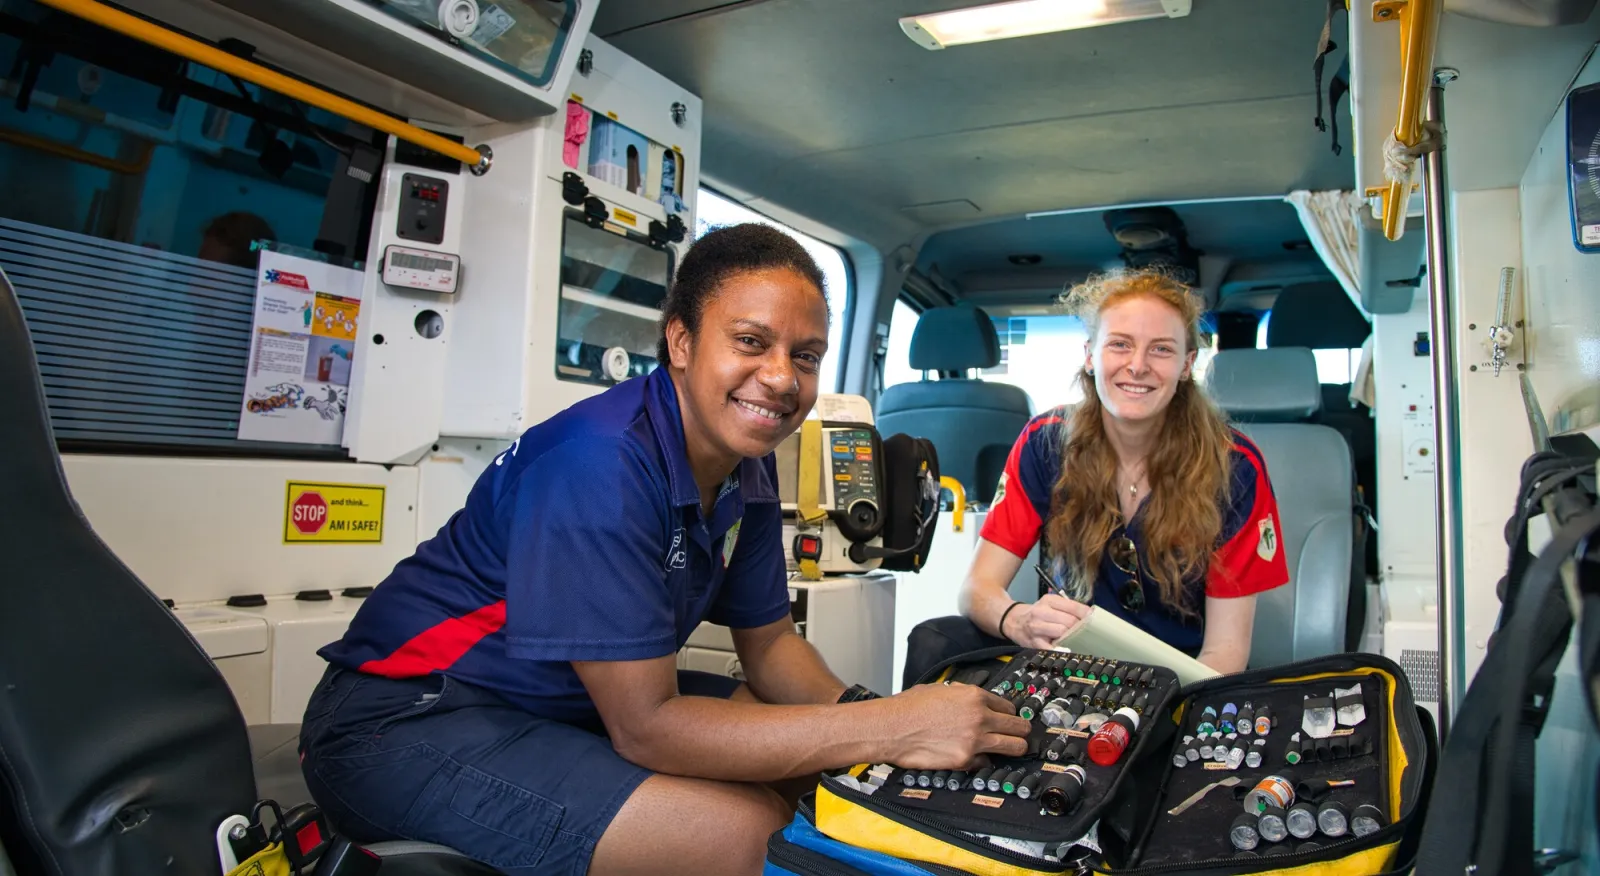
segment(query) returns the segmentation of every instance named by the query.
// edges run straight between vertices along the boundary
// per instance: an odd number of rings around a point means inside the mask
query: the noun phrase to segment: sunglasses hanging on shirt
[[[1137,546],[1123,528],[1110,541],[1107,546],[1107,552],[1115,566],[1129,576],[1117,586],[1118,600],[1124,609],[1131,613],[1136,613],[1142,610],[1145,604]]]

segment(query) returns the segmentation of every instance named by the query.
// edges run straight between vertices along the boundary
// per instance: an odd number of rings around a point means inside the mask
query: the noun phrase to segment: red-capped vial
[[[1113,765],[1119,760],[1139,726],[1139,714],[1131,708],[1121,708],[1114,713],[1088,741],[1088,755],[1094,763],[1103,766]]]

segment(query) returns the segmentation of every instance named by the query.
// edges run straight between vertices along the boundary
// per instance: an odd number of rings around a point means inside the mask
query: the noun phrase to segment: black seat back
[[[68,490],[52,433],[31,339],[16,295],[4,273],[0,273],[0,564],[0,841],[19,872],[83,876],[218,873],[215,829],[228,814],[248,813],[255,792],[244,717],[214,664],[159,599],[96,536]]]

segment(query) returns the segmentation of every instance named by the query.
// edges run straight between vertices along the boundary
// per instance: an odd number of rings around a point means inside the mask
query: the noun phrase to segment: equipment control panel
[[[394,245],[385,247],[382,268],[382,280],[386,285],[454,295],[457,290],[460,276],[461,260],[457,255]]]
[[[444,239],[449,191],[449,181],[417,174],[406,173],[402,177],[396,234],[402,239],[439,245]]]
[[[876,504],[878,500],[878,486],[876,482],[876,462],[873,451],[873,433],[867,429],[826,429],[830,450],[832,481],[831,490],[833,498],[832,508],[847,511],[855,500],[864,499]]]

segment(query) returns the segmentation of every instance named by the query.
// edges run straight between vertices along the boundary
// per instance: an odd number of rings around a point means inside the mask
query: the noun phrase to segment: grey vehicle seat
[[[1321,410],[1323,396],[1312,351],[1302,348],[1219,350],[1210,363],[1206,386],[1212,397],[1262,453],[1279,511],[1279,534],[1290,576],[1289,584],[1260,595],[1257,600],[1250,661],[1251,668],[1270,666],[1345,651],[1345,630],[1352,564],[1361,561],[1353,554],[1353,473],[1350,447],[1335,429],[1310,422]]]
[[[933,308],[921,314],[910,344],[910,367],[925,373],[921,381],[887,387],[879,400],[876,415],[878,432],[886,436],[901,433],[930,440],[937,450],[941,474],[960,481],[970,500],[987,504],[992,498],[1008,453],[1033,413],[1027,393],[1017,387],[968,377],[967,370],[994,367],[1000,360],[999,338],[990,318],[982,309],[973,307]],[[938,372],[939,380],[929,380],[926,372]]]
[[[302,796],[291,726],[260,734],[263,744],[274,753],[262,761],[278,774],[264,783],[252,771],[251,733],[221,673],[167,607],[99,540],[72,497],[61,467],[33,347],[16,294],[0,271],[0,554],[6,561],[0,580],[0,790],[0,848],[18,873],[63,876],[126,876],[153,873],[219,873],[215,829],[227,816],[249,814],[264,785]],[[368,847],[383,858],[383,876],[493,876],[497,871],[438,846],[383,844]],[[279,799],[286,808],[301,799]]]

